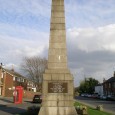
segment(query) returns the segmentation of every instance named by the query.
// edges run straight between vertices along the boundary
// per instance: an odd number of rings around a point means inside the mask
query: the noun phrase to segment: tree
[[[90,78],[85,79],[87,78],[85,78],[80,84],[79,89],[79,93],[87,93],[91,94],[94,93],[95,87],[98,83],[99,85],[99,81],[95,79],[90,77]]]
[[[43,72],[44,74],[46,67],[47,69],[47,60],[44,58],[37,57],[33,56],[35,57],[24,57],[21,65],[21,69],[25,72],[26,76],[30,78],[30,79],[38,84],[41,84],[42,82]]]

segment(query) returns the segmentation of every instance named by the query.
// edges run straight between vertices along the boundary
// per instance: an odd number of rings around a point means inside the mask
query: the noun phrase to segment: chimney
[[[114,76],[112,77],[115,77],[115,70],[114,72]]]
[[[104,79],[103,77],[103,84],[106,80],[105,77]]]
[[[0,69],[2,69],[2,62],[0,65]]]
[[[12,67],[11,71],[15,72],[14,71],[14,65],[12,63]]]

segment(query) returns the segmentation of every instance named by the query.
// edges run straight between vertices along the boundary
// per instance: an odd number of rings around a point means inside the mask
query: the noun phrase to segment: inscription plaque
[[[48,83],[48,93],[68,93],[67,83],[59,82],[52,82]]]

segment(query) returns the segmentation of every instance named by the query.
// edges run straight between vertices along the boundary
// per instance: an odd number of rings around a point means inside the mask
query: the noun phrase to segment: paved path
[[[13,103],[13,99],[11,98],[6,98],[0,97],[0,115],[15,115],[21,113],[26,112],[28,107],[35,105],[36,106],[40,106],[40,104],[36,104],[30,102],[32,102],[31,99],[24,99],[23,103],[21,104],[15,104]]]

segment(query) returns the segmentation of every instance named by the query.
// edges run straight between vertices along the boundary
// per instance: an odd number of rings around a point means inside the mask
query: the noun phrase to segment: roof
[[[99,84],[95,86],[102,86],[102,83]]]
[[[27,79],[27,78],[20,74],[14,71],[6,69],[4,69],[5,71],[17,77],[21,77]]]
[[[110,78],[103,83],[106,83],[115,82],[115,77],[112,77]]]
[[[12,75],[13,76],[23,78],[31,82],[36,83],[36,82],[26,77],[25,77],[22,75],[12,70],[7,70],[9,69],[2,68],[3,70],[7,72],[7,73]]]

